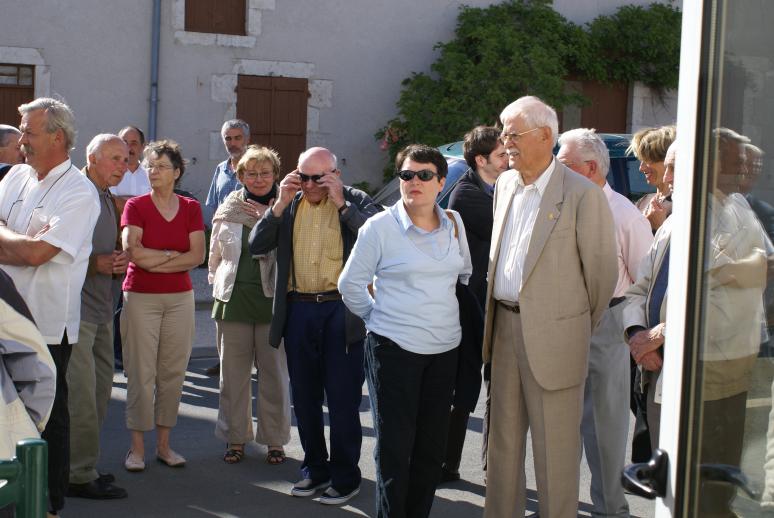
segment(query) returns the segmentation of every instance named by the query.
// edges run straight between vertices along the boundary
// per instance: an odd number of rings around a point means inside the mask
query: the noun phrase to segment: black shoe
[[[103,483],[98,479],[88,483],[82,484],[76,484],[70,483],[67,492],[67,497],[94,499],[100,500],[109,499],[117,499],[126,498],[128,495],[126,490],[108,483]]]
[[[210,367],[205,370],[206,375],[210,376],[211,377],[219,376],[220,372],[220,363],[216,363]]]
[[[115,482],[115,477],[113,474],[109,473],[104,473],[98,472],[98,479],[101,483],[106,484],[111,484]]]
[[[444,467],[442,467],[441,472],[441,476],[440,481],[441,483],[452,482],[460,480],[460,476],[459,472],[451,471]]]

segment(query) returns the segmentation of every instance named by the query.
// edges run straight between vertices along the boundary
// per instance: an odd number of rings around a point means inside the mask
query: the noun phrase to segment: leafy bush
[[[391,165],[398,150],[413,141],[435,146],[460,137],[476,124],[495,124],[501,110],[511,101],[525,94],[537,95],[553,106],[582,105],[589,101],[566,87],[566,78],[590,79],[606,83],[641,81],[658,89],[676,87],[679,61],[680,12],[670,5],[652,4],[647,7],[624,6],[611,16],[599,17],[585,27],[580,27],[566,20],[552,8],[550,0],[509,0],[484,8],[461,6],[453,41],[434,45],[441,54],[428,73],[414,73],[402,82],[403,88],[397,104],[398,115],[376,133],[383,149],[389,152]],[[393,175],[389,164],[385,171],[385,177]]]

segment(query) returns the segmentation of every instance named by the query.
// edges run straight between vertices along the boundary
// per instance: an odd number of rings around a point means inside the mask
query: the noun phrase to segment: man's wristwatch
[[[338,208],[338,213],[340,214],[344,214],[346,211],[348,207],[347,203],[345,202],[342,206]]]

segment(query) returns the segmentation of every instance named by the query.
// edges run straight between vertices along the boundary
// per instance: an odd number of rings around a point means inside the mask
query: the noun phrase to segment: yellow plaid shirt
[[[318,293],[337,289],[337,282],[343,267],[343,245],[338,209],[327,197],[315,206],[302,197],[297,207],[293,230],[293,263],[288,284],[288,291],[296,291],[306,293]]]

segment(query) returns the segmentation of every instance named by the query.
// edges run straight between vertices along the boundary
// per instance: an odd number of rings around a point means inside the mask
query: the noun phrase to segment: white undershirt
[[[534,225],[539,210],[541,199],[555,167],[555,158],[551,162],[546,170],[531,184],[525,186],[521,174],[516,170],[516,185],[511,206],[507,214],[495,270],[494,299],[514,303],[519,302],[519,292],[522,286],[524,261],[528,250]],[[506,204],[507,200],[497,201]]]

